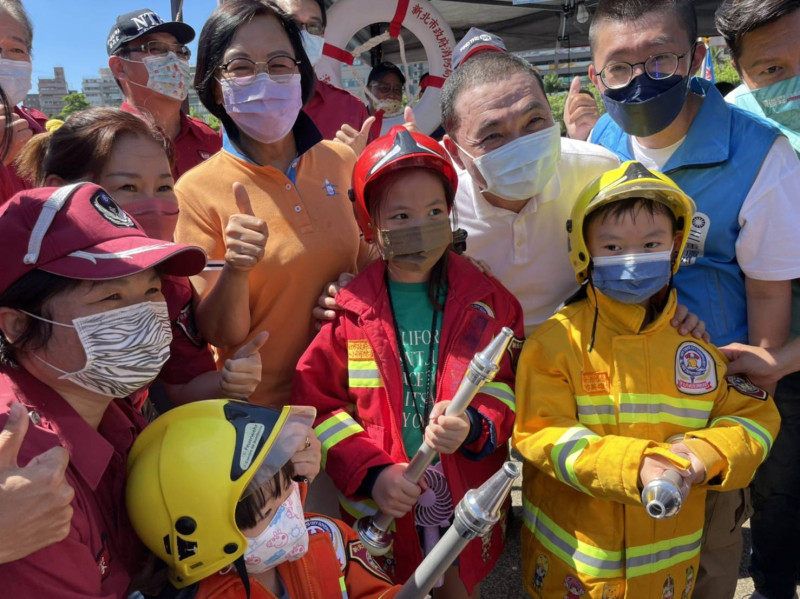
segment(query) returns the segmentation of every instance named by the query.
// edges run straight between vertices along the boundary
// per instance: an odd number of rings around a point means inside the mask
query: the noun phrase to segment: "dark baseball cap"
[[[385,61],[373,67],[368,77],[367,85],[369,85],[375,81],[381,81],[383,77],[390,73],[394,73],[400,80],[401,84],[405,84],[406,79],[401,69],[391,62]]]
[[[149,33],[163,32],[173,35],[179,44],[187,44],[195,38],[195,30],[190,26],[181,22],[165,22],[153,11],[149,9],[139,9],[117,17],[115,25],[110,30],[107,41],[107,52],[110,57],[125,44]]]
[[[456,69],[470,57],[475,54],[482,51],[495,51],[508,52],[503,40],[498,36],[473,27],[467,33],[456,46],[453,52],[453,68]]]

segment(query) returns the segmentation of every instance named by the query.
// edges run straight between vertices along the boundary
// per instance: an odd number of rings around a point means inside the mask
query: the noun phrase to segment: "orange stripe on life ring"
[[[354,56],[349,52],[331,44],[325,43],[323,47],[323,55],[353,66],[354,63]]]
[[[402,24],[405,19],[409,5],[409,0],[398,0],[395,14],[390,24],[389,31],[391,38],[398,38],[401,32]]]

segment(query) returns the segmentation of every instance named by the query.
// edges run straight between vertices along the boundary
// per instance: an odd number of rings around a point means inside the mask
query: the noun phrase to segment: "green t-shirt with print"
[[[440,311],[437,315],[433,335],[431,334],[434,312],[434,307],[428,295],[428,283],[403,283],[388,281],[396,325],[401,337],[399,349],[402,373],[408,370],[409,382],[404,374],[404,395],[402,431],[404,447],[408,456],[412,457],[422,444],[426,413],[429,414],[436,396],[436,377],[439,341],[443,316]],[[429,389],[430,395],[427,409],[425,400]]]

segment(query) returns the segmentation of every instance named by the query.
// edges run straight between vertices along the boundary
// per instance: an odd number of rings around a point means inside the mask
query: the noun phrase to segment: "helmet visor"
[[[280,410],[239,402],[231,402],[224,407],[227,418],[236,430],[236,448],[231,466],[231,479],[236,480],[243,477],[249,478],[248,483],[242,495],[243,498],[256,491],[265,483],[274,477],[299,449],[307,437],[314,434],[311,428],[316,414],[316,409],[308,406],[286,406]]]

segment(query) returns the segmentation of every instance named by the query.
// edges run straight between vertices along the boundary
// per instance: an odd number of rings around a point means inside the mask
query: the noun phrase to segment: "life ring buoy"
[[[390,22],[390,35],[395,38],[400,35],[401,27],[405,27],[419,39],[426,53],[432,82],[419,101],[413,108],[417,125],[422,132],[430,134],[441,124],[441,88],[452,71],[452,52],[456,41],[449,26],[436,9],[426,0],[339,0],[328,10],[323,55],[314,69],[320,78],[340,87],[342,83],[341,63],[353,64],[353,56],[344,49],[358,31],[375,23]],[[403,124],[403,115],[390,118],[383,118],[381,133],[386,134],[392,126]]]

